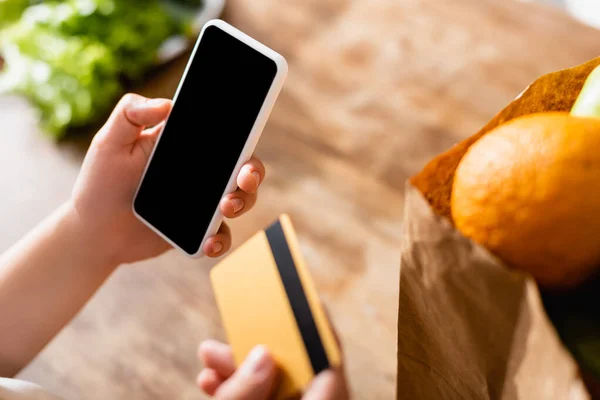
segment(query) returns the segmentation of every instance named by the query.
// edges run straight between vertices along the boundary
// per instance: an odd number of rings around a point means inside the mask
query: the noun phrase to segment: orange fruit
[[[451,214],[456,227],[466,236],[486,247],[509,265],[531,273],[542,286],[567,287],[581,282],[600,267],[600,119],[575,117],[565,113],[554,112],[529,115],[512,120],[492,130],[471,146],[459,164],[454,179],[451,197]]]

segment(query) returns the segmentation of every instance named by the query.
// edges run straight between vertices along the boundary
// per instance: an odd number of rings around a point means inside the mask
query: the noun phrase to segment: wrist
[[[58,219],[62,229],[65,233],[72,241],[73,245],[72,250],[81,261],[88,268],[100,269],[110,273],[118,267],[119,263],[116,256],[113,253],[109,238],[110,234],[100,225],[89,223],[79,212],[72,201],[67,201],[58,211]]]

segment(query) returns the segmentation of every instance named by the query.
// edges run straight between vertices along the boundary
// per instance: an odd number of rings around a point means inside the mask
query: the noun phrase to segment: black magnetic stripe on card
[[[292,309],[315,375],[329,368],[329,361],[326,353],[315,322],[295,264],[292,256],[282,227],[279,220],[266,230],[266,235]]]

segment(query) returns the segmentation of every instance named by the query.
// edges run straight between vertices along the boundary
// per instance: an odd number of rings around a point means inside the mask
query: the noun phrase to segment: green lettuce
[[[68,127],[75,127],[88,124],[97,115],[105,113],[121,90],[118,74],[117,64],[109,48],[102,44],[82,37],[72,37],[59,34],[55,31],[28,24],[16,24],[3,33],[3,53],[5,60],[5,66],[0,78],[0,92],[10,92],[23,94],[38,108],[42,125],[47,132],[57,137],[62,136]]]
[[[162,44],[171,36],[185,34],[188,29],[188,18],[176,16],[160,0],[52,0],[41,2],[34,0],[0,0],[0,55],[4,60],[4,67],[0,74],[0,92],[11,92],[25,95],[39,110],[41,122],[47,132],[58,138],[62,137],[68,128],[86,125],[107,113],[123,89],[123,83],[139,80],[149,68],[156,63],[157,52]]]

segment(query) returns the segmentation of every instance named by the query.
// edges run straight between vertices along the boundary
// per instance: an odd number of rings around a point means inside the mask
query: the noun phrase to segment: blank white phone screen
[[[143,218],[189,254],[197,252],[257,117],[277,73],[277,65],[273,60],[215,26],[210,26],[205,29],[180,91],[134,202],[135,211]]]

